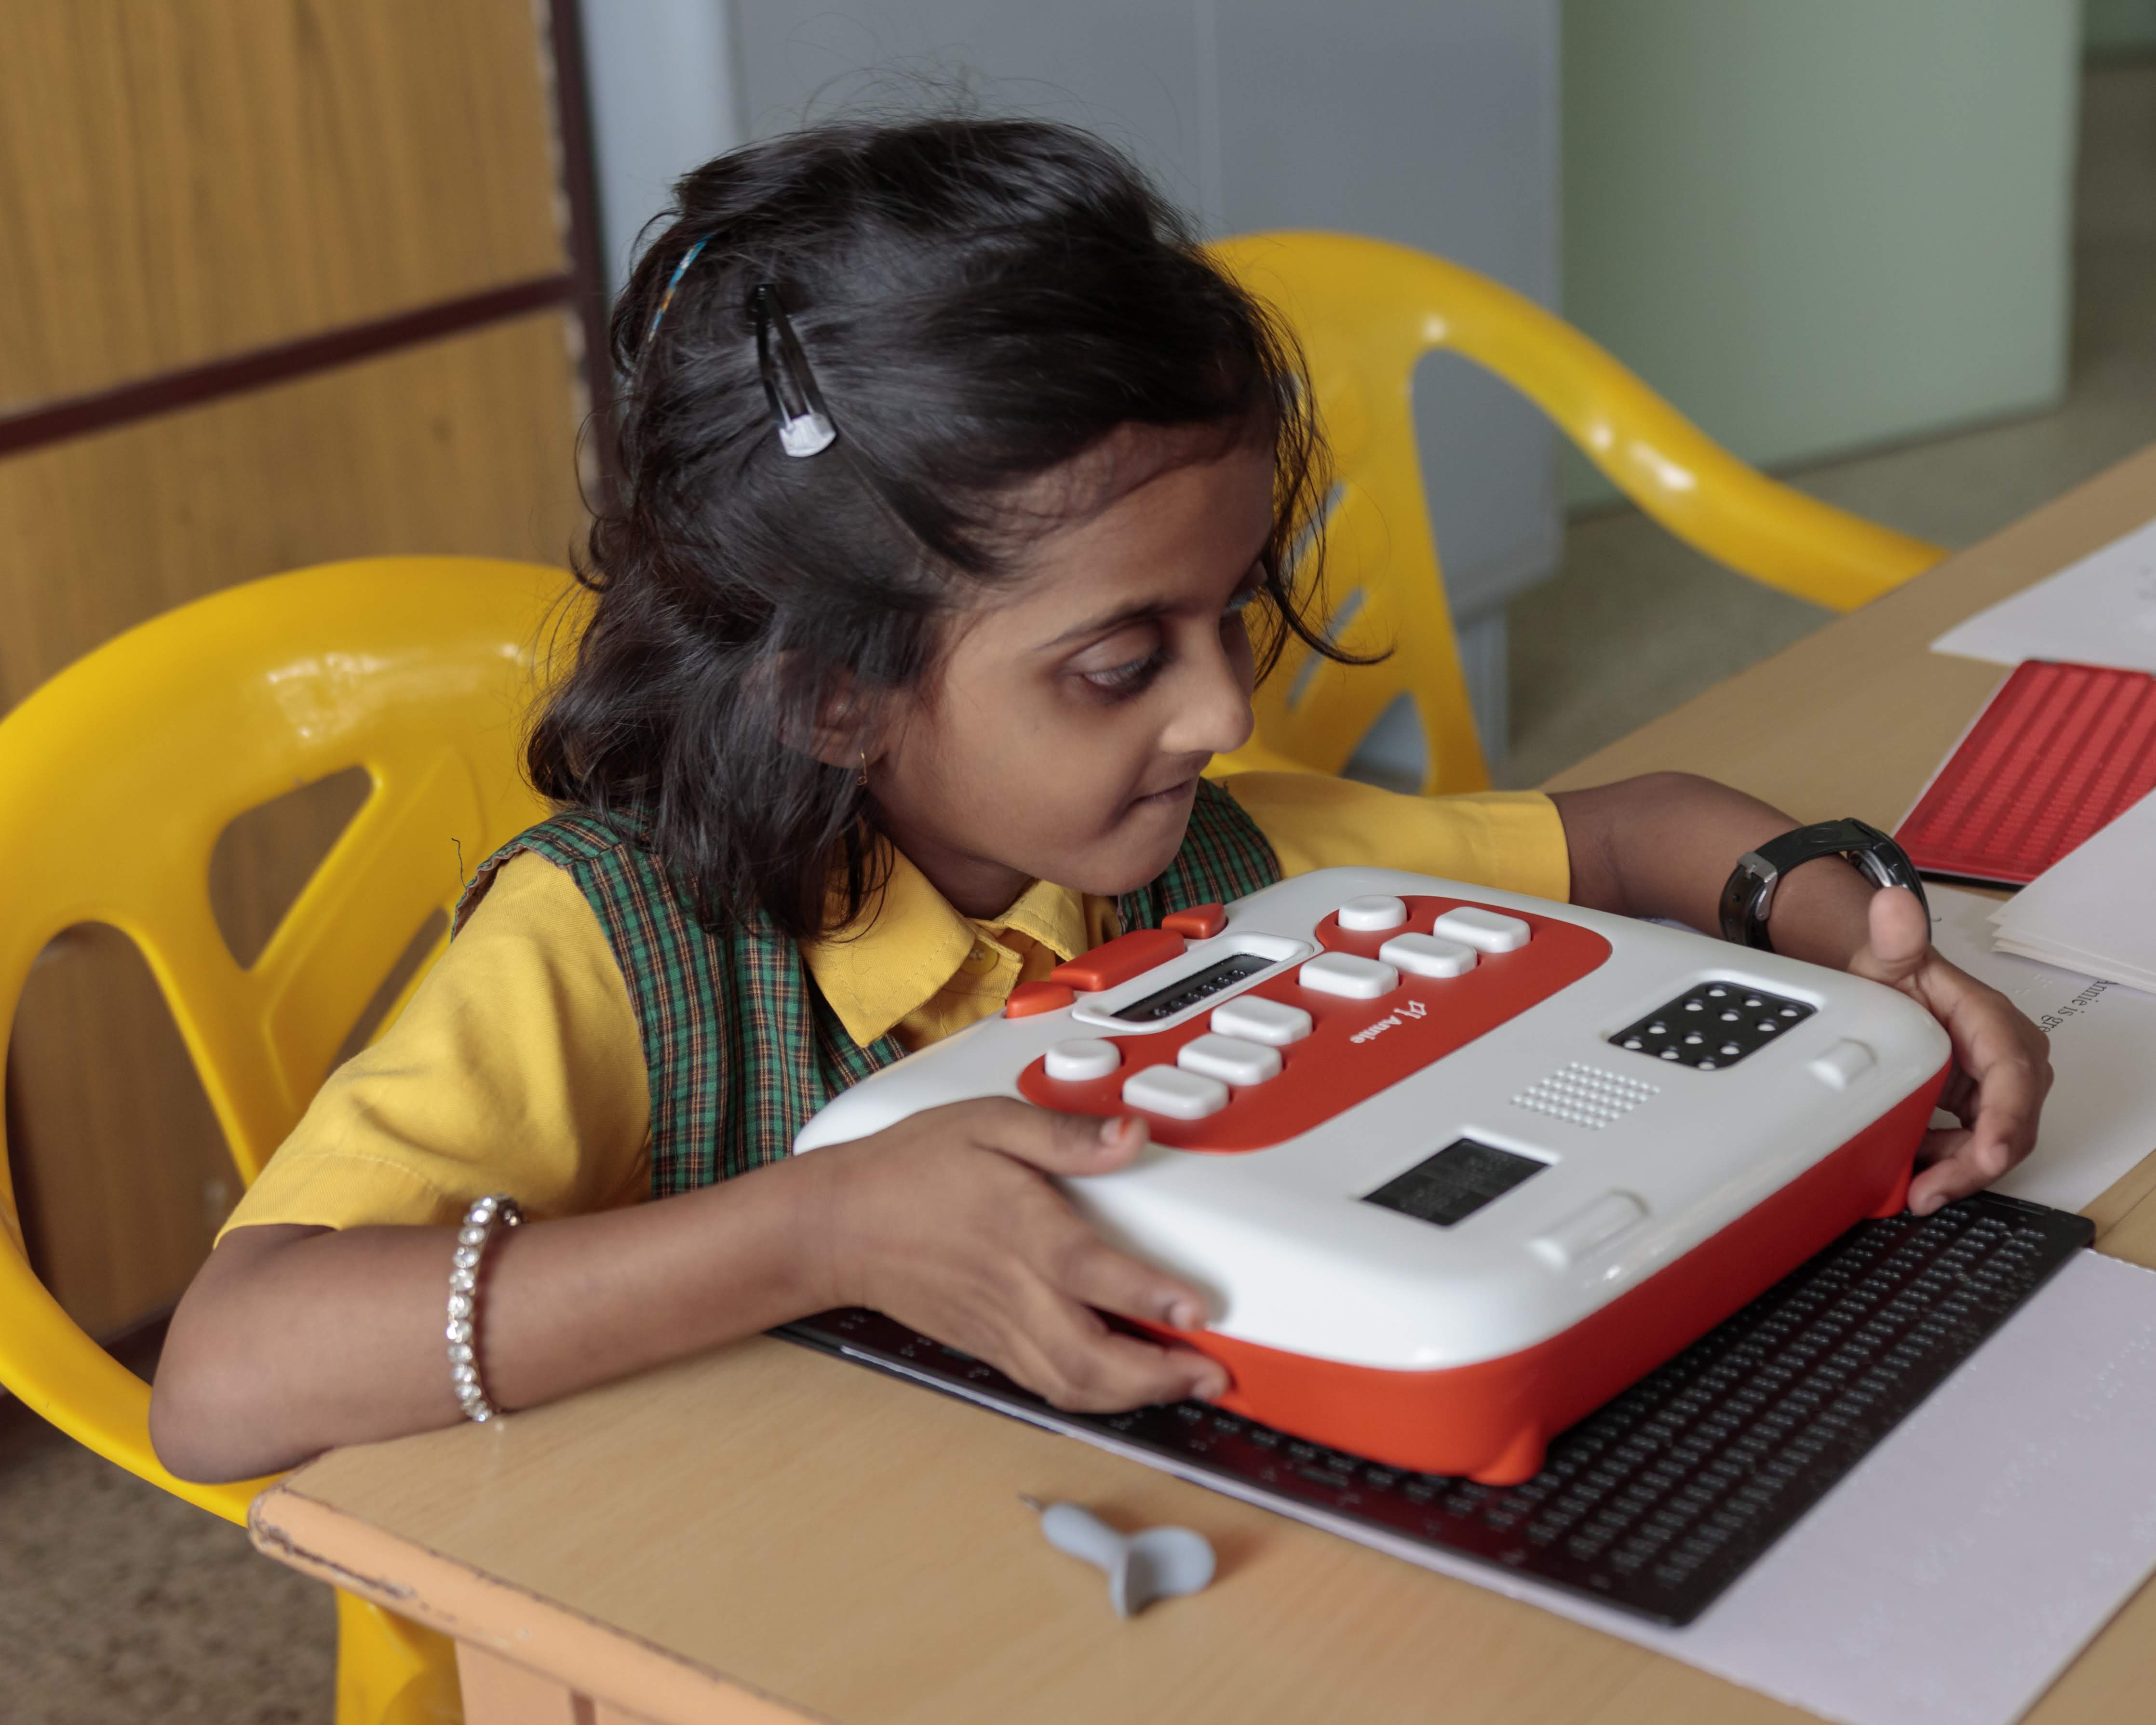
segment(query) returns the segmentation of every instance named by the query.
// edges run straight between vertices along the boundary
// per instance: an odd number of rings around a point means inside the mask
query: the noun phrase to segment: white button
[[[1337,915],[1342,928],[1357,932],[1378,932],[1399,927],[1407,921],[1407,908],[1400,898],[1388,895],[1371,895],[1352,898],[1339,906]]]
[[[1437,918],[1433,927],[1433,934],[1465,943],[1485,953],[1496,954],[1512,952],[1527,944],[1532,934],[1531,926],[1521,919],[1481,909],[1462,907],[1453,910]]]
[[[1408,973],[1427,978],[1454,978],[1466,973],[1477,963],[1477,952],[1474,947],[1453,941],[1412,933],[1395,937],[1382,945],[1378,957]]]
[[[1122,1101],[1130,1107],[1175,1119],[1194,1120],[1205,1117],[1225,1106],[1229,1098],[1227,1086],[1217,1079],[1172,1066],[1157,1065],[1142,1069],[1126,1081],[1122,1091]]]
[[[1045,1059],[1045,1074],[1052,1080],[1075,1082],[1102,1078],[1117,1069],[1122,1063],[1121,1050],[1109,1040],[1094,1039],[1076,1039],[1057,1043],[1048,1050]]]
[[[1871,1050],[1861,1043],[1846,1040],[1839,1041],[1809,1062],[1809,1070],[1830,1087],[1838,1091],[1845,1090],[1876,1063]]]
[[[1373,999],[1388,993],[1399,985],[1399,973],[1391,964],[1344,953],[1325,952],[1303,963],[1297,975],[1301,986],[1320,992],[1354,999]]]
[[[1276,1048],[1225,1035],[1210,1034],[1201,1035],[1183,1046],[1178,1052],[1178,1065],[1185,1070],[1217,1078],[1235,1086],[1258,1085],[1276,1076],[1281,1070],[1281,1057]]]
[[[1276,1046],[1285,1045],[1310,1035],[1312,1027],[1312,1017],[1305,1009],[1256,995],[1245,995],[1223,1004],[1211,1014],[1210,1029],[1224,1035]]]
[[[1646,1211],[1638,1200],[1623,1193],[1609,1193],[1530,1242],[1530,1250],[1550,1267],[1561,1271],[1568,1269],[1596,1249],[1645,1219]]]

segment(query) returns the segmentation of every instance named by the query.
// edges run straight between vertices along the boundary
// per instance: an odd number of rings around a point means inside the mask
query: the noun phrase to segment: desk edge
[[[665,1725],[827,1725],[826,1719],[629,1633],[618,1630],[307,1496],[288,1481],[264,1491],[249,1507],[248,1528],[255,1549],[278,1561],[470,1645],[560,1681],[577,1692]]]

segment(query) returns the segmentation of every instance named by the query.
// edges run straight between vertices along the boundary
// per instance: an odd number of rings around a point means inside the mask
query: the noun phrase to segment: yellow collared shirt
[[[225,1227],[284,1223],[330,1226],[453,1223],[476,1196],[507,1190],[536,1218],[631,1204],[649,1195],[649,1092],[641,1040],[627,988],[598,919],[568,875],[527,852],[514,859],[392,1028],[330,1078]],[[1001,1009],[1012,989],[1118,932],[1112,901],[1038,881],[997,917],[966,918],[901,855],[874,915],[803,950],[819,988],[857,1043],[891,1032],[909,1049],[922,1048]],[[1245,774],[1224,783],[1273,847],[1286,876],[1342,864],[1373,863],[1563,901],[1569,889],[1563,824],[1548,798],[1530,792],[1423,799],[1315,774]]]
[[[899,853],[879,900],[855,925],[804,947],[803,957],[818,987],[856,1043],[864,1045],[891,1032],[909,1050],[918,1050],[999,1010],[1018,982],[1043,978],[1057,965],[1120,932],[1112,901],[1040,881],[1033,882],[999,916],[969,919],[953,908],[911,861]]]

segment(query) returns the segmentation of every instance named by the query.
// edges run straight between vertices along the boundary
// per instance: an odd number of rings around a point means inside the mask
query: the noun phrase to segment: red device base
[[[1615,1395],[1758,1296],[1861,1219],[1896,1215],[1906,1206],[1914,1157],[1948,1072],[1946,1068],[1775,1195],[1614,1301],[1555,1337],[1513,1354],[1445,1370],[1405,1371],[1349,1365],[1265,1347],[1215,1333],[1147,1327],[1219,1360],[1234,1380],[1219,1405],[1296,1435],[1409,1471],[1468,1476],[1496,1486],[1522,1483],[1540,1471],[1548,1440]]]

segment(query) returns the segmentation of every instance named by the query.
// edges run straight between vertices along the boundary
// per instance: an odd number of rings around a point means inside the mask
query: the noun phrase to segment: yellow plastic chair
[[[1295,642],[1258,696],[1256,742],[1214,764],[1218,773],[1259,768],[1338,772],[1378,717],[1404,692],[1415,698],[1427,747],[1425,793],[1482,789],[1490,781],[1466,690],[1418,465],[1411,396],[1412,371],[1424,352],[1444,348],[1480,363],[1532,399],[1632,501],[1690,545],[1750,578],[1838,611],[1861,605],[1939,561],[1945,550],[1847,514],[1771,480],[1723,450],[1589,338],[1524,297],[1469,270],[1408,248],[1362,237],[1319,232],[1276,232],[1229,238],[1213,249],[1217,261],[1294,329],[1306,352],[1312,393],[1333,453],[1339,491],[1327,522],[1323,591],[1342,644],[1358,653],[1392,652],[1379,665],[1352,669],[1322,662]]]
[[[0,1055],[31,963],[45,942],[74,924],[105,923],[131,938],[145,957],[187,1047],[243,1180],[250,1182],[304,1110],[344,1039],[432,911],[453,907],[465,871],[547,810],[520,778],[517,747],[545,617],[567,581],[562,571],[477,559],[402,557],[333,564],[249,583],[187,605],[123,634],[58,675],[0,723]],[[209,1486],[177,1480],[160,1466],[147,1440],[148,1389],[79,1329],[34,1276],[26,1256],[0,1138],[0,1383],[69,1435],[145,1479],[238,1523],[265,1480]],[[207,886],[213,845],[234,817],[297,788],[355,766],[371,776],[373,790],[250,968],[238,966],[214,922]],[[420,1725],[462,1717],[450,1642],[342,1592],[339,1594],[339,1725]]]

